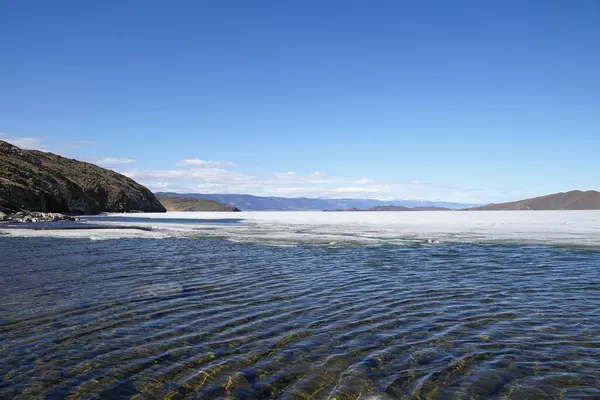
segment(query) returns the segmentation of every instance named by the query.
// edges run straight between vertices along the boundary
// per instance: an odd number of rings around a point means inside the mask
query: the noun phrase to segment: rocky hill
[[[512,202],[495,204],[472,208],[470,210],[600,210],[600,192],[596,191],[582,191],[576,190],[567,192],[552,194],[534,198]]]
[[[0,140],[0,208],[10,211],[22,210],[71,214],[93,214],[103,212],[126,212],[130,211],[161,212],[167,211],[149,190],[128,177],[92,164],[63,157],[50,153],[32,150],[24,150]]]
[[[239,208],[223,204],[217,201],[200,199],[188,198],[171,196],[163,194],[157,194],[156,197],[168,211],[210,211],[233,212],[240,212]]]

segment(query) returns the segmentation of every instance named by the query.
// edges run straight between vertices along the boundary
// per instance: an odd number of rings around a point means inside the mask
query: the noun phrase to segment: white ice
[[[104,224],[152,226],[154,230],[150,232],[132,230],[72,231],[50,231],[6,230],[0,232],[14,236],[42,236],[85,237],[99,239],[109,239],[123,237],[218,237],[234,241],[253,242],[281,245],[309,244],[331,246],[395,244],[399,245],[417,243],[432,244],[455,243],[513,243],[600,247],[600,211],[421,211],[417,212],[253,212],[231,213],[203,212],[173,212],[154,214],[111,214],[123,218],[123,222],[106,222],[99,218],[96,222]],[[243,219],[239,224],[224,224],[199,221],[213,219]],[[185,219],[186,223],[171,222],[165,219]],[[135,222],[140,218],[151,218],[153,222]]]

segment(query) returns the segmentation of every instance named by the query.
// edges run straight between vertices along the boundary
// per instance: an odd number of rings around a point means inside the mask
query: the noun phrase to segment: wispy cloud
[[[5,133],[0,132],[0,140],[8,142],[16,146],[24,149],[33,150],[48,150],[49,148],[47,144],[45,144],[41,138],[33,137],[20,137],[10,136]]]
[[[201,167],[201,168],[151,169],[133,169],[120,171],[126,175],[148,186],[151,190],[158,191],[211,193],[242,193],[266,196],[347,198],[373,198],[383,200],[395,200],[400,199],[478,203],[487,202],[491,199],[503,201],[494,193],[478,189],[468,189],[422,182],[389,182],[375,180],[363,177],[358,178],[331,176],[323,172],[304,174],[293,172],[285,172],[262,175],[249,174],[241,171],[222,168]]]
[[[34,136],[12,136],[2,132],[0,132],[0,140],[3,140],[23,149],[31,150],[52,151],[68,149],[74,149],[96,145],[98,144],[92,141],[82,140],[52,141],[44,137]]]
[[[105,158],[99,159],[95,161],[97,164],[104,165],[118,165],[131,164],[136,162],[136,159],[130,158],[121,158],[107,157]]]
[[[213,161],[209,160],[207,161],[199,159],[187,159],[176,162],[176,166],[194,166],[217,167],[229,167],[237,165],[233,162],[227,161]]]
[[[84,147],[97,146],[99,145],[99,143],[94,141],[80,140],[72,140],[70,141],[64,141],[54,142],[52,143],[52,147],[56,149],[76,149]]]
[[[377,180],[366,177],[348,177],[332,176],[324,172],[301,173],[292,171],[267,174],[251,174],[238,169],[231,169],[238,165],[230,161],[216,161],[196,159],[186,159],[176,162],[176,168],[168,169],[139,169],[128,166],[137,162],[134,158],[107,157],[99,159],[85,157],[81,158],[107,167],[111,167],[145,185],[154,191],[192,192],[205,193],[242,193],[267,196],[347,198],[371,198],[383,200],[395,200],[399,199],[480,203],[508,201],[528,197],[523,191],[505,190],[485,190],[474,188],[463,188],[418,181],[400,182]],[[0,133],[0,140],[4,140],[23,148],[60,152],[53,149],[59,149],[88,146],[96,143],[85,141],[75,141],[65,142],[49,141],[42,137],[18,137]]]

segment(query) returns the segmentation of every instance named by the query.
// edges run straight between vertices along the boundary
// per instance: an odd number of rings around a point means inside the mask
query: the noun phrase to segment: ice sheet
[[[51,236],[105,239],[124,237],[218,237],[234,241],[266,243],[276,245],[291,245],[306,244],[332,246],[361,245],[386,245],[465,243],[510,243],[600,247],[600,211],[439,211],[425,212],[250,212],[234,213],[200,212],[172,212],[156,214],[112,214],[105,217],[91,218],[90,223],[152,226],[151,232],[129,230],[77,231],[36,231],[0,229],[0,233],[16,236]]]

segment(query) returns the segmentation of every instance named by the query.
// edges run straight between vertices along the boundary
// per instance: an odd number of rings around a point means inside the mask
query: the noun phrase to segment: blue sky
[[[387,1],[309,0],[269,1],[47,1],[9,0],[0,2],[0,139],[99,163],[125,173],[156,190],[203,192],[241,192],[261,195],[402,198],[476,202],[499,201],[574,189],[600,189],[600,2],[593,0]]]

